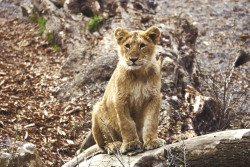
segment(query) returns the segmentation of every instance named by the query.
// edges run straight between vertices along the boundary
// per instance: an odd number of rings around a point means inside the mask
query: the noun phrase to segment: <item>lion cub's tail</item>
[[[94,145],[87,149],[83,152],[74,157],[74,158],[62,166],[63,167],[74,167],[76,166],[83,161],[83,160],[88,158],[89,157],[93,156],[97,154],[99,154],[103,152],[97,145],[96,143],[95,145]]]

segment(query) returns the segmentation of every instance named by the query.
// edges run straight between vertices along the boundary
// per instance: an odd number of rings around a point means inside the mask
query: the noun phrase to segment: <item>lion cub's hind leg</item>
[[[117,152],[118,149],[119,151],[122,143],[121,140],[121,136],[117,134],[117,129],[113,128],[116,126],[112,124],[111,125],[109,120],[106,119],[107,115],[105,115],[105,107],[103,107],[103,103],[101,101],[94,106],[92,117],[92,130],[93,136],[98,146],[103,150],[109,154],[113,154],[113,153]]]
[[[92,128],[93,136],[98,146],[107,153],[110,154],[115,154],[120,151],[120,148],[122,144],[122,142],[117,140],[117,135],[115,134],[113,129],[107,130],[108,127],[104,125],[103,126],[103,122],[99,120],[93,122]],[[97,117],[96,117],[95,119],[101,119]],[[102,128],[104,129],[101,129]]]
[[[97,117],[94,113],[92,116],[93,117],[92,120],[92,133],[95,141],[98,146],[103,150],[105,145],[104,137],[101,131],[100,127],[98,123]]]

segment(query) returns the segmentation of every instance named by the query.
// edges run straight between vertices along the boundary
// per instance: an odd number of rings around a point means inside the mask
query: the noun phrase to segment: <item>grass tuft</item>
[[[44,17],[34,16],[34,15],[30,17],[30,20],[38,23],[38,27],[39,35],[42,35],[46,29],[46,21]]]
[[[30,20],[36,22],[38,25],[38,29],[39,33],[37,34],[41,35],[45,32],[46,28],[46,21],[44,17],[41,17],[34,15],[30,17]],[[47,32],[46,34],[46,38],[47,38],[49,43],[52,47],[55,52],[59,51],[60,49],[60,48],[56,43],[54,39],[54,37],[52,33],[51,32]]]
[[[56,43],[54,39],[54,37],[52,33],[50,32],[49,31],[46,35],[47,38],[49,43],[52,47],[55,52],[59,51],[60,49],[60,48]]]
[[[88,29],[91,33],[92,32],[98,31],[101,26],[102,26],[103,22],[103,17],[99,15],[94,15],[91,19],[89,23],[88,24]]]

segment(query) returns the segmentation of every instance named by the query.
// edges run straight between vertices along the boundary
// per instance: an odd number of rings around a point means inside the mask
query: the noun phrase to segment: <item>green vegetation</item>
[[[46,21],[44,17],[34,16],[34,15],[30,17],[30,20],[33,21],[37,22],[38,24],[39,35],[42,35],[46,29],[45,23],[46,25]]]
[[[59,46],[55,44],[55,45],[52,46],[53,50],[56,52],[60,50],[61,49],[60,46]]]
[[[94,32],[99,30],[99,29],[102,25],[103,24],[103,20],[102,16],[98,15],[94,15],[91,19],[89,23],[88,24],[88,29],[90,32]]]
[[[16,114],[16,117],[17,123],[14,127],[14,128],[16,132],[16,139],[20,138],[19,137],[19,132],[18,134],[19,130],[19,126],[18,122],[22,121],[21,120],[21,118],[19,114]]]
[[[36,22],[38,25],[38,29],[39,33],[37,34],[41,35],[45,32],[46,28],[46,21],[44,17],[41,17],[34,15],[30,17],[30,20]],[[52,47],[55,52],[59,50],[60,50],[60,48],[56,43],[54,39],[54,37],[52,33],[51,32],[47,32],[46,34],[46,38],[47,38],[49,43]]]
[[[54,44],[54,38],[52,33],[50,32],[49,31],[46,35],[47,38],[49,42],[49,44]]]
[[[48,39],[49,43],[52,47],[55,52],[59,50],[60,48],[56,43],[54,39],[54,37],[52,33],[50,32],[49,31],[46,35],[47,39]]]

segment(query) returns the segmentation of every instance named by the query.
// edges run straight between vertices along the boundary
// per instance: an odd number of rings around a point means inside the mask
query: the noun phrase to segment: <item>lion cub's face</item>
[[[119,46],[120,60],[122,65],[126,67],[126,69],[131,70],[136,70],[151,63],[153,63],[152,60],[154,58],[155,46],[158,42],[160,37],[160,30],[156,27],[152,27],[145,31],[133,31],[129,32],[126,30],[122,28],[117,28],[115,31],[115,35],[117,43]]]

